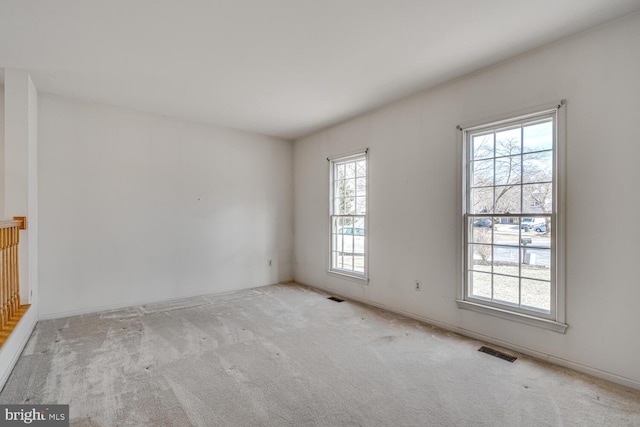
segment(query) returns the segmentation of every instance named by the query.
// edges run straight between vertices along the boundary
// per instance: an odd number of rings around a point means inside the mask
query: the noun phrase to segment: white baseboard
[[[63,318],[109,311],[150,304],[168,302],[183,299],[202,296],[213,295],[221,295],[238,291],[263,287],[273,285],[268,283],[267,285],[251,286],[235,288],[222,289],[214,292],[208,291],[201,291],[197,292],[180,294],[164,297],[153,297],[136,300],[132,300],[119,303],[92,307],[60,312],[48,313],[39,316],[39,320],[47,320]]]
[[[567,368],[618,384],[635,389],[640,390],[640,382],[633,379],[622,376],[555,356],[498,339],[426,317],[424,316],[398,309],[370,300],[336,292],[335,290],[299,282],[295,282],[302,285],[317,289],[329,294],[356,301],[379,308],[417,320],[464,336],[503,347],[526,355],[536,359],[542,360],[563,367]]]

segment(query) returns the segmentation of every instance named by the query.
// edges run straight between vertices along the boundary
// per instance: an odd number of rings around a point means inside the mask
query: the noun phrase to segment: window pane
[[[502,302],[517,305],[519,304],[519,278],[515,277],[510,277],[498,275],[493,275],[493,299]]]
[[[478,271],[482,271],[491,272],[491,266],[492,246],[490,245],[472,244],[474,245],[470,245],[470,251],[469,268]]]
[[[358,215],[367,213],[366,212],[366,197],[356,197],[355,200],[356,205],[355,206],[355,214],[359,214]]]
[[[492,294],[491,289],[491,282],[492,276],[491,274],[476,272],[469,272],[469,287],[468,291],[470,295],[478,298],[482,298],[491,299]]]
[[[553,159],[551,150],[537,153],[527,154],[523,155],[522,174],[522,179],[523,183],[549,182],[552,181],[553,175]]]
[[[358,256],[354,256],[354,271],[359,273],[364,274],[364,255],[360,255]]]
[[[345,254],[343,257],[342,262],[342,269],[347,270],[353,270],[353,257],[354,256]]]
[[[338,214],[344,215],[345,214],[354,214],[355,212],[355,199],[352,197],[345,197],[347,198],[343,198],[339,199],[339,209]]]
[[[471,167],[472,187],[483,187],[490,186],[494,185],[494,160],[484,160],[472,162]]]
[[[343,190],[343,194],[340,194],[340,196],[355,196],[356,187],[356,183],[355,179],[345,179],[344,182]]]
[[[493,213],[493,196],[494,188],[478,188],[471,190],[471,213]]]
[[[524,217],[521,221],[522,236],[529,238],[529,244],[540,247],[550,248],[550,241],[551,217],[538,217],[530,218]]]
[[[501,156],[508,156],[521,153],[521,128],[518,126],[517,128],[496,132],[496,157]]]
[[[355,271],[355,267],[354,256],[352,255],[345,257],[345,269],[351,271]]]
[[[335,192],[334,197],[341,198],[347,197],[351,197],[355,196],[355,179],[346,179],[337,181],[336,189]]]
[[[526,279],[522,279],[521,284],[522,288],[521,293],[521,305],[527,307],[549,313],[550,309],[551,289],[551,282]]]
[[[472,148],[471,153],[472,159],[477,159],[490,158],[494,157],[494,133],[482,135],[477,135],[472,137]]]
[[[552,229],[551,217],[543,217],[541,218],[544,222],[544,224],[538,224],[534,226],[534,230],[538,235],[538,239],[536,245],[545,247],[546,248],[551,248],[550,237]]]
[[[354,234],[360,235],[364,235],[365,220],[364,217],[357,217],[353,219],[353,223],[356,228],[356,233]]]
[[[343,253],[341,252],[334,252],[335,257],[335,261],[334,268],[341,269],[345,268],[344,267],[344,259],[345,257]]]
[[[354,178],[356,174],[356,162],[348,162],[350,163],[346,163],[346,178]]]
[[[484,217],[479,218],[477,217],[471,217],[470,220],[472,225],[469,229],[469,243],[484,243],[488,244],[492,243],[492,219]]]
[[[523,127],[524,138],[523,143],[523,151],[526,152],[549,150],[553,148],[553,124],[551,119],[548,119],[547,121]]]
[[[516,156],[512,156],[500,158],[497,158],[495,162],[495,184],[498,185],[517,184],[521,182],[521,155]]]
[[[342,236],[342,252],[346,254],[351,254],[353,253],[354,245],[354,236],[345,234],[343,235]]]
[[[366,194],[366,177],[361,177],[356,180],[356,195],[359,196],[365,196]]]
[[[351,253],[353,248],[353,236],[352,234],[353,230],[351,226],[347,227],[345,227],[345,232],[344,234],[340,234],[341,245],[339,248],[340,251],[345,253]]]
[[[520,228],[518,224],[518,217],[500,217],[500,222],[494,225],[494,243],[501,245],[518,246],[520,243]]]
[[[354,245],[353,249],[354,253],[360,255],[364,255],[365,251],[365,239],[364,235],[354,235],[353,239],[354,243]],[[363,229],[358,231],[363,232]]]
[[[333,234],[332,239],[333,237],[332,244],[333,244],[332,248],[334,251],[343,252],[343,239],[345,234],[349,234],[351,229],[343,223],[344,218],[334,218]]]
[[[528,248],[523,248],[522,253],[522,270],[521,275],[524,277],[542,280],[550,281],[551,277],[550,272],[550,249]]]
[[[519,272],[520,249],[519,247],[505,246],[495,246],[493,254],[493,272],[502,274],[518,276]]]
[[[345,166],[344,164],[340,164],[336,165],[336,170],[337,172],[335,178],[336,180],[343,179],[346,177]]]
[[[495,188],[495,213],[520,213],[521,198],[521,188],[517,185],[512,186],[500,186]]]
[[[358,177],[362,177],[366,176],[366,161],[364,160],[359,160],[357,163],[357,170],[356,168],[357,175]]]
[[[548,213],[552,212],[552,203],[553,199],[552,188],[552,183],[544,183],[540,184],[533,184],[523,185],[522,189],[523,195],[523,213]]]

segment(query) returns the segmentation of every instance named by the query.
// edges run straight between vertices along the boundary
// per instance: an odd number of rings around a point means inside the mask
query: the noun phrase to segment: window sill
[[[524,314],[514,312],[484,305],[477,303],[461,300],[456,300],[457,304],[459,308],[486,314],[505,319],[514,321],[525,324],[542,328],[564,334],[568,326],[567,324]]]
[[[354,282],[362,284],[368,284],[368,280],[369,279],[364,276],[358,275],[354,275],[346,273],[333,270],[327,270],[327,274],[328,274],[337,278]]]

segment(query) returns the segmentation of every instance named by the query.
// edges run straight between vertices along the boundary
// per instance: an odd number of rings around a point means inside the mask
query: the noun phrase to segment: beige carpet
[[[482,344],[394,314],[347,301],[339,303],[326,299],[327,295],[295,285],[278,285],[218,296],[208,296],[77,317],[40,322],[0,396],[0,403],[70,403],[71,425],[120,426],[124,425],[223,426],[521,426],[640,426],[640,392],[522,357],[513,363],[476,351]]]

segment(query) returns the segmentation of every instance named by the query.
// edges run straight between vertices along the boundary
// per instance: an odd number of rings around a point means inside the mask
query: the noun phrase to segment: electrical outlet
[[[421,281],[417,280],[415,282],[415,289],[416,291],[420,291],[422,290],[422,286]]]

